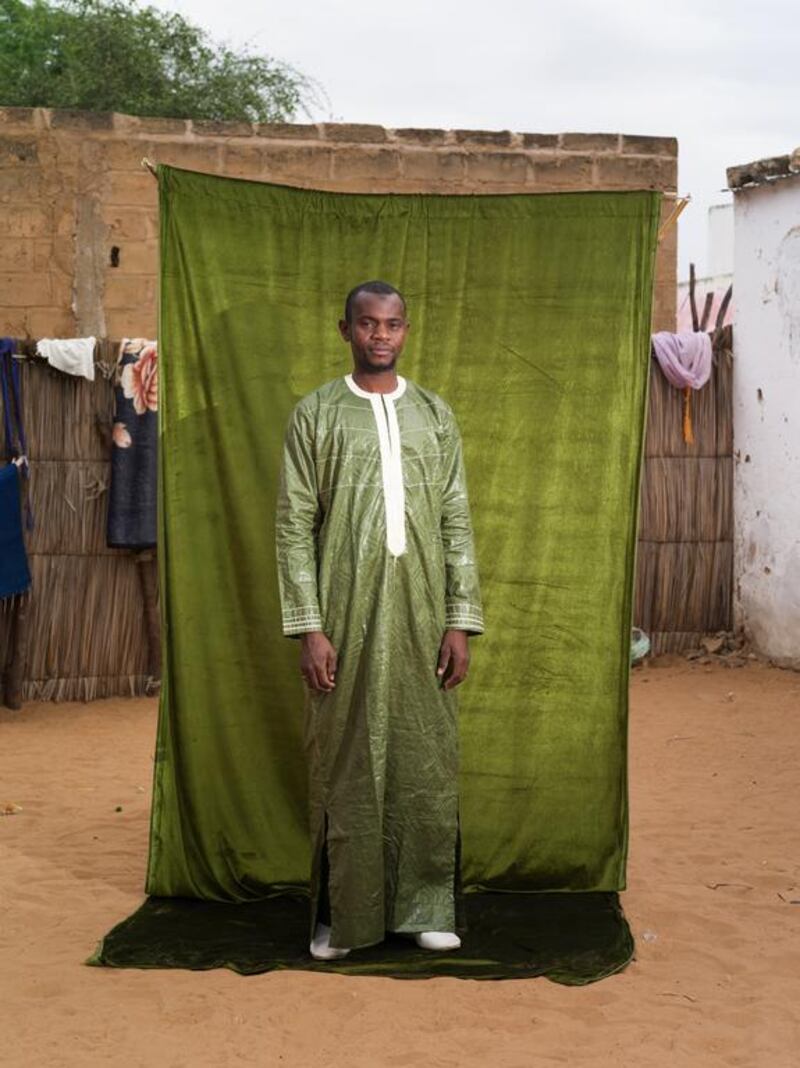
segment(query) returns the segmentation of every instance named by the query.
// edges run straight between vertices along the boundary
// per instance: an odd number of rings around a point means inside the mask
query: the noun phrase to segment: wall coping
[[[745,188],[771,183],[777,180],[800,176],[800,146],[792,152],[784,155],[764,158],[748,163],[729,167],[726,173],[728,186],[734,193]]]
[[[145,136],[168,139],[183,138],[189,143],[221,138],[237,141],[256,139],[350,144],[437,148],[497,151],[553,152],[678,157],[678,143],[675,137],[599,132],[556,132],[544,133],[428,128],[391,128],[378,125],[354,123],[251,123],[134,116],[120,113],[38,108],[0,107],[0,127],[13,128],[16,132],[83,131],[102,137],[117,138]]]

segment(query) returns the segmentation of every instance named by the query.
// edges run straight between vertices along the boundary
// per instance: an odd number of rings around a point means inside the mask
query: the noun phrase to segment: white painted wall
[[[707,274],[709,277],[730,275],[733,271],[734,255],[734,228],[733,203],[711,205],[708,211],[708,217],[707,222],[708,232]]]
[[[800,668],[800,175],[738,191],[734,195],[734,293],[737,307],[734,334],[734,617],[759,651],[781,665]]]

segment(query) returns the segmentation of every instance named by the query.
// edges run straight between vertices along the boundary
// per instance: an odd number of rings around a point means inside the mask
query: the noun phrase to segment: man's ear
[[[350,328],[349,324],[345,319],[341,319],[338,323],[339,331],[343,339],[347,342],[351,341],[350,332]]]

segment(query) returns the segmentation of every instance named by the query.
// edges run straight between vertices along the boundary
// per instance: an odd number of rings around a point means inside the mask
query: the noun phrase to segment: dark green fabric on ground
[[[651,292],[661,194],[645,192],[486,196],[347,195],[286,188],[161,167],[160,464],[160,559],[165,673],[158,730],[147,889],[153,895],[245,902],[308,879],[309,855],[297,643],[282,637],[275,569],[273,520],[281,444],[289,410],[310,389],[351,369],[350,355],[335,331],[345,293],[357,281],[380,276],[401,287],[408,299],[413,332],[397,370],[447,399],[462,429],[487,632],[472,642],[471,678],[460,688],[462,873],[466,888],[598,891],[624,888],[627,845],[627,697],[636,518],[648,375]]]
[[[633,940],[614,892],[517,894],[485,893],[467,895],[463,903],[468,925],[459,951],[441,954],[420,950],[411,940],[392,935],[383,945],[355,951],[344,962],[314,962],[307,953],[308,901],[305,896],[282,896],[238,905],[177,898],[150,898],[131,917],[114,927],[87,963],[117,967],[206,969],[226,966],[245,975],[277,969],[303,969],[353,975],[382,975],[401,978],[444,976],[487,979],[547,977],[563,984],[580,985],[599,980],[622,969],[633,956]]]

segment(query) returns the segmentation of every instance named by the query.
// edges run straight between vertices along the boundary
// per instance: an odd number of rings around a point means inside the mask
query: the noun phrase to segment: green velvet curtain
[[[159,170],[161,220],[160,399],[160,558],[165,672],[158,729],[147,892],[238,902],[307,882],[308,866],[298,644],[281,636],[275,569],[273,515],[282,438],[290,408],[308,390],[350,369],[350,354],[335,330],[346,291],[357,281],[382,277],[406,293],[413,330],[398,370],[448,399],[461,423],[488,632],[472,641],[471,677],[459,691],[462,738],[462,876],[465,887],[516,890],[615,890],[624,888],[627,845],[626,737],[630,631],[637,511],[648,375],[651,295],[661,194],[647,191],[491,196],[354,195],[303,190],[204,175],[163,166]]]

